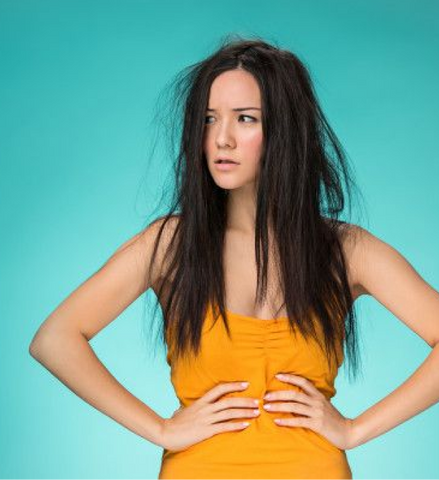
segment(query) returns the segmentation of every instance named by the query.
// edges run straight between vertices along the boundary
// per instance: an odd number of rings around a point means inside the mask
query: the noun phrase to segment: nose
[[[235,138],[231,127],[226,123],[228,122],[223,122],[217,129],[215,141],[218,148],[227,147],[235,147]]]

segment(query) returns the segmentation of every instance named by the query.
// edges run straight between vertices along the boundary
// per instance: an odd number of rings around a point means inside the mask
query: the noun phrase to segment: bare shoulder
[[[171,219],[164,225],[164,219],[158,219],[120,245],[102,266],[82,283],[62,301],[41,325],[32,342],[32,349],[35,353],[41,338],[50,338],[61,333],[71,332],[75,334],[79,333],[89,340],[119,316],[121,312],[133,302],[146,290],[153,285],[160,272],[161,258],[176,221]],[[157,251],[158,261],[151,262],[152,253],[156,242],[157,236],[162,226],[164,226],[162,238]]]
[[[340,237],[348,265],[350,278],[353,286],[358,296],[363,295],[374,295],[373,286],[377,284],[376,267],[387,265],[387,270],[396,262],[401,262],[408,266],[407,260],[392,246],[367,229],[358,225],[346,223],[342,225]]]
[[[365,288],[361,281],[361,271],[365,256],[365,250],[373,248],[373,239],[377,238],[366,229],[358,225],[346,222],[342,222],[339,227],[339,236],[343,250],[347,266],[347,273],[354,300],[358,297],[369,293]]]
[[[176,232],[179,222],[179,215],[173,215],[166,220],[166,217],[161,217],[153,222],[135,236],[129,243],[136,242],[140,261],[144,266],[148,266],[151,260],[152,255],[157,241],[156,259],[153,265],[153,276],[151,279],[151,285],[160,279],[166,259],[169,246]]]
[[[348,233],[343,242],[345,250],[349,259],[351,274],[354,282],[362,294],[366,294],[374,298],[423,339],[429,346],[433,347],[439,343],[439,292],[425,280],[408,259],[399,250],[368,230],[357,225],[352,225],[347,229]]]

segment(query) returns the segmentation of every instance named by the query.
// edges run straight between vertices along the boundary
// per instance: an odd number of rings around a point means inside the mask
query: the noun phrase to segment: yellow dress
[[[264,320],[238,314],[227,311],[232,336],[229,340],[221,317],[214,324],[212,310],[210,306],[203,326],[200,356],[194,361],[172,361],[172,348],[168,348],[167,361],[171,368],[171,381],[182,406],[187,407],[219,383],[225,382],[246,381],[250,382],[247,389],[231,392],[221,397],[247,397],[260,399],[259,417],[233,418],[227,421],[249,421],[250,425],[239,430],[220,433],[180,451],[163,450],[159,479],[172,479],[201,478],[205,479],[320,478],[353,478],[344,450],[339,449],[323,436],[307,428],[280,426],[274,422],[273,418],[286,418],[296,415],[290,412],[268,412],[263,407],[263,397],[268,391],[293,389],[301,391],[299,387],[280,381],[273,376],[278,373],[291,373],[308,378],[329,399],[335,395],[334,381],[341,363],[335,368],[329,369],[327,360],[313,339],[306,340],[295,328],[296,337],[291,331],[286,317]],[[343,352],[339,349],[343,360]]]

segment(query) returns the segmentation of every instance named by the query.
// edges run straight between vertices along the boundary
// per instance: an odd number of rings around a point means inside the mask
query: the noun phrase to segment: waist
[[[322,436],[309,429],[298,427],[282,427],[275,424],[268,416],[274,414],[262,412],[259,418],[246,420],[251,424],[243,430],[220,433],[202,441],[182,451],[175,452],[164,449],[162,458],[161,478],[212,478],[352,478],[345,451],[338,448]],[[267,428],[269,421],[273,423],[273,428]],[[241,419],[234,419],[231,421],[241,421]]]
[[[164,449],[162,457],[163,461],[185,459],[192,461],[223,464],[257,464],[261,463],[272,464],[285,463],[305,464],[309,461],[315,463],[344,462],[346,458],[345,451],[338,448],[323,436],[307,428],[279,426],[273,422],[273,418],[280,418],[292,415],[280,412],[268,412],[262,411],[258,418],[236,418],[227,422],[249,421],[250,425],[243,430],[239,430],[220,433],[195,444],[184,450],[176,452]]]

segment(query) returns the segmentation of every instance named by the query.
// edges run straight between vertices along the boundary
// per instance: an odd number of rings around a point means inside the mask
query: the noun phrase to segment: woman
[[[439,401],[439,294],[426,283],[399,252],[360,226],[338,219],[345,206],[343,184],[350,196],[352,181],[343,150],[321,111],[305,66],[294,54],[257,39],[228,41],[206,60],[189,67],[177,87],[183,107],[181,146],[177,159],[175,201],[169,213],[157,219],[118,249],[103,267],[77,289],[44,321],[30,347],[31,354],[83,399],[130,430],[164,449],[159,478],[353,478],[345,452],[382,434]],[[359,295],[372,295],[434,348],[428,358],[411,377],[387,397],[354,419],[344,417],[330,402],[335,393],[334,382],[346,350],[352,373],[359,370],[354,304]],[[181,406],[170,418],[162,418],[118,383],[94,354],[88,342],[149,287],[156,293],[163,312],[163,339],[167,344],[171,379]]]

